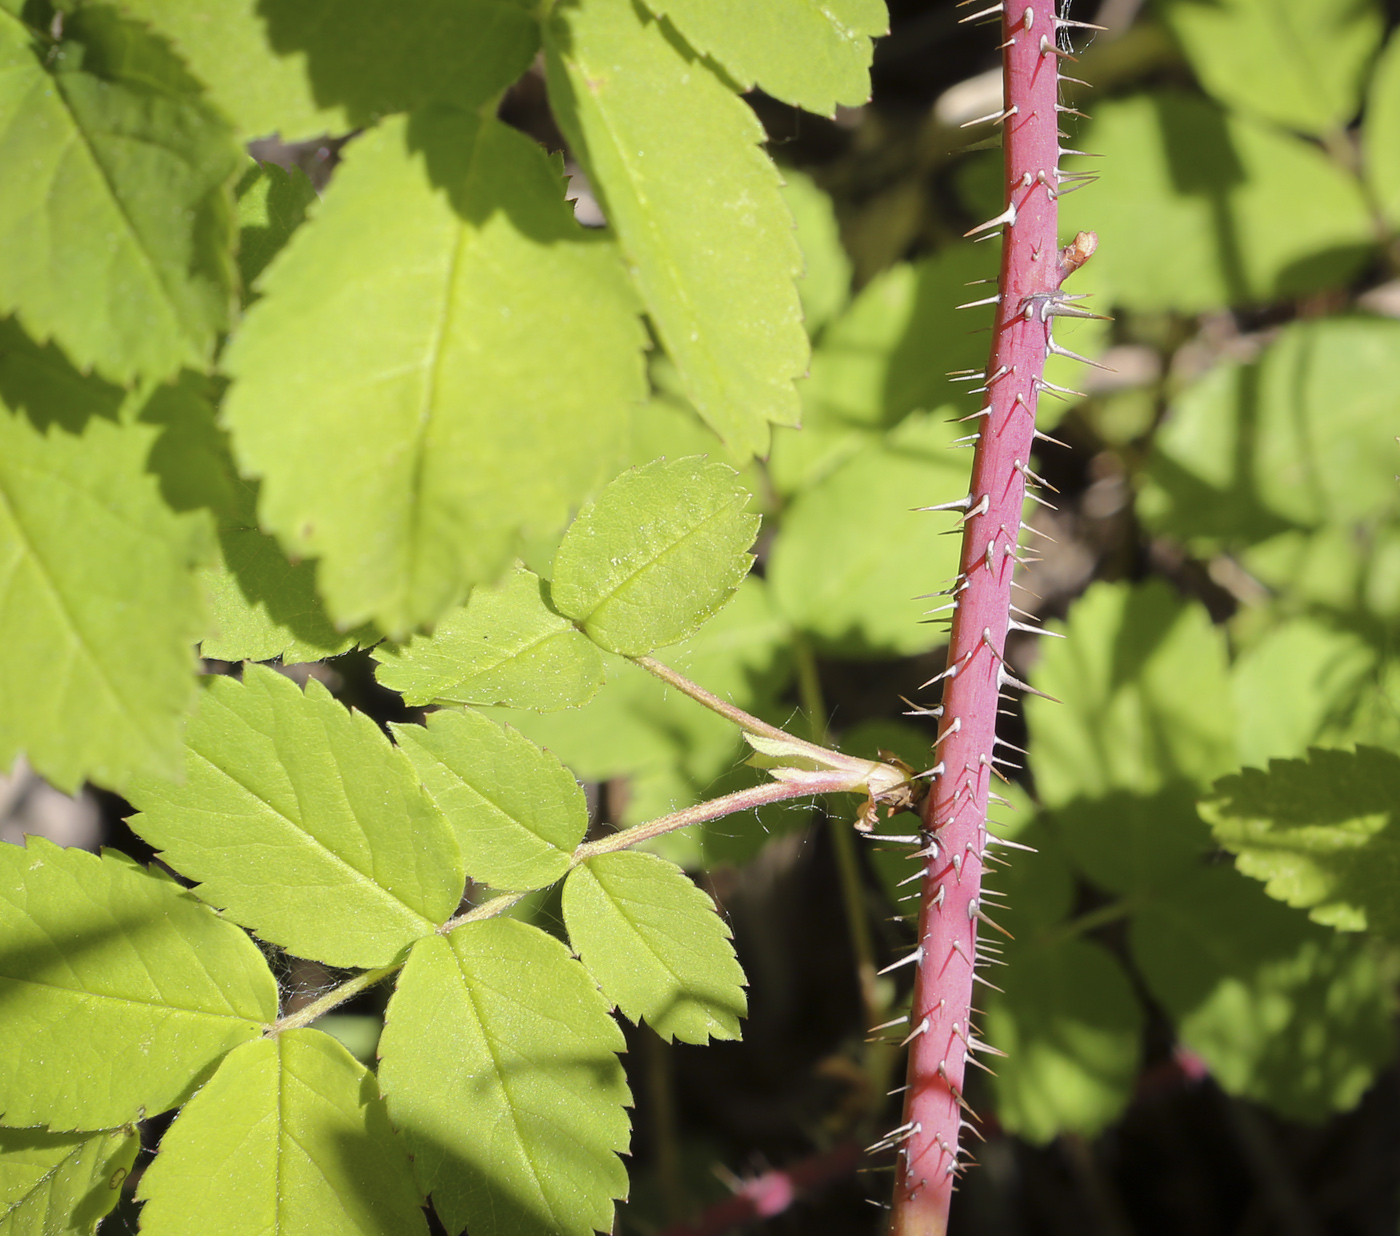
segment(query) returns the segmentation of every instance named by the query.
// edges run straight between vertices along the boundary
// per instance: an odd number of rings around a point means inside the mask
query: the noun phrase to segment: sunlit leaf
[[[141,1143],[133,1128],[127,1127],[93,1134],[55,1134],[36,1129],[0,1128],[0,1236],[69,1236],[93,1231],[97,1222],[116,1205]]]

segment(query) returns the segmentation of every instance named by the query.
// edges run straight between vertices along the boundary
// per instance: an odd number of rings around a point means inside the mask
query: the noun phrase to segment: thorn
[[[986,514],[990,506],[990,493],[986,493],[979,500],[976,506],[970,508],[961,518],[959,522],[964,524],[972,518]]]
[[[1070,450],[1069,445],[1038,430],[1033,433],[1033,440],[1038,440],[1047,442]]]
[[[972,498],[970,494],[956,500],[941,504],[912,508],[913,511],[922,512],[930,512],[954,510],[965,510],[972,504]]]
[[[1062,397],[1073,396],[1080,398],[1087,398],[1086,393],[1069,388],[1065,388],[1042,378],[1037,380],[1037,390],[1054,394]]]
[[[1016,220],[1016,209],[1014,203],[1008,203],[1006,209],[999,215],[983,223],[976,226],[964,233],[964,237],[970,237],[980,232],[995,228],[1004,224],[1009,227],[1013,227]]]
[[[992,409],[990,404],[972,413],[955,420],[954,423],[964,423],[971,420],[978,419],[991,413]]]
[[[903,887],[909,884],[925,878],[928,873],[926,869],[921,869],[912,875],[897,882],[896,887]],[[886,969],[892,969],[907,962],[910,958],[905,958],[904,960],[896,963]],[[880,971],[880,975],[886,971]]]
[[[1060,156],[1073,156],[1089,158],[1101,158],[1105,157],[1102,153],[1094,152],[1086,152],[1064,147],[1060,147]]]
[[[996,15],[1000,15],[1003,11],[1003,5],[1000,3],[963,17],[959,19],[960,24],[970,23],[985,17]]]
[[[960,437],[949,444],[949,449],[953,449],[964,448],[974,444],[981,438],[980,432]]]
[[[1058,28],[1075,28],[1106,32],[1108,27],[1070,19],[1066,17],[1056,17],[1055,21]]]
[[[901,701],[909,706],[909,710],[901,714],[908,716],[925,716],[935,718],[942,718],[944,711],[943,705],[932,708],[920,708],[906,698],[901,696]]]
[[[1003,989],[1000,988],[974,971],[972,975],[973,981],[981,983],[988,988],[1001,994],[1005,994]],[[974,1063],[983,1068],[988,1072],[995,1076],[994,1072],[985,1066],[976,1061],[975,1057],[969,1056],[969,1061]]]
[[[956,306],[958,310],[990,305],[999,304],[1001,299],[1000,295],[998,294],[986,298],[969,302]]]
[[[1040,486],[1054,493],[1060,493],[1057,488],[1038,475],[1018,459],[1013,459],[1013,467],[1023,475],[1027,480]]]
[[[909,1014],[904,1014],[891,1020],[871,1028],[869,1033],[873,1034],[907,1022],[909,1019]]]
[[[916,1038],[929,1030],[930,1026],[930,1019],[926,1017],[909,1033],[909,1035],[898,1045],[902,1047],[906,1046]]]
[[[998,686],[1009,685],[1021,691],[1041,697],[1056,703],[1063,702],[1033,687],[1010,674],[1003,661],[998,668]]]
[[[1044,507],[1053,511],[1058,511],[1058,507],[1027,490],[1024,495],[1024,497]]]
[[[977,919],[993,929],[1004,935],[1009,939],[1014,939],[1011,933],[988,917],[979,905],[975,913]]]
[[[1011,620],[1009,624],[1009,629],[1040,636],[1044,636],[1056,638],[1065,638],[1065,634],[1058,632],[1051,632],[1043,628]]]
[[[1052,54],[1061,59],[1077,62],[1078,57],[1070,52],[1059,49],[1046,35],[1041,35],[1039,49],[1040,55]]]
[[[1047,348],[1050,353],[1064,357],[1071,360],[1086,364],[1106,372],[1116,372],[1109,367],[1060,346],[1052,338],[1047,341]]]
[[[961,730],[961,718],[959,717],[953,719],[949,725],[936,739],[931,748],[935,751],[939,745],[947,738]]]
[[[1067,82],[1080,85],[1088,88],[1092,88],[1092,84],[1084,80],[1072,77],[1062,73],[1059,76],[1059,81],[1063,82]]]
[[[987,838],[987,845],[995,845],[1007,848],[1019,850],[1030,853],[1039,853],[1036,849],[1010,839],[1000,838],[989,832]]]
[[[1071,114],[1086,120],[1091,120],[1091,117],[1079,110],[1068,106],[1056,103],[1055,106],[1055,112],[1062,114]]]

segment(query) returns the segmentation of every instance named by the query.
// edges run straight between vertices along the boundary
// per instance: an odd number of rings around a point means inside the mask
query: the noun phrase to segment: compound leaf
[[[393,725],[394,736],[455,831],[467,873],[475,880],[501,890],[531,890],[549,885],[567,873],[572,855],[588,828],[588,808],[582,789],[557,758],[534,745],[528,738],[477,713],[444,711],[430,714],[424,726]]]
[[[957,574],[957,538],[942,535],[948,528],[947,518],[914,511],[916,507],[947,501],[967,491],[967,464],[947,448],[957,434],[943,411],[912,416],[885,437],[870,440],[833,471],[798,494],[786,511],[768,560],[768,576],[777,608],[795,625],[844,655],[908,655],[928,650],[945,639],[933,626],[920,622],[930,602],[914,598],[909,583],[910,564],[916,562],[923,578],[934,579]]]
[[[343,629],[371,619],[394,639],[437,618],[475,583],[498,577],[509,564],[520,531],[546,532],[563,524],[569,508],[602,480],[623,452],[631,403],[645,396],[640,354],[644,336],[614,246],[574,222],[558,167],[524,135],[495,120],[435,109],[385,122],[350,146],[326,196],[262,280],[263,293],[225,357],[235,381],[224,408],[241,468],[262,478],[260,518],[294,557],[318,556],[318,585],[332,617]]]
[[[465,880],[452,829],[419,784],[410,765],[367,716],[345,709],[313,678],[304,692],[290,679],[262,666],[248,665],[242,683],[226,677],[210,678],[186,738],[187,756],[182,784],[144,778],[128,796],[140,812],[130,823],[180,873],[200,882],[198,893],[232,918],[297,955],[339,966],[389,965],[414,940],[432,931],[455,911]]]
[[[86,778],[120,791],[134,774],[172,775],[179,767],[180,724],[194,694],[192,645],[205,625],[195,568],[208,542],[203,520],[178,515],[162,499],[156,478],[145,472],[158,432],[148,424],[117,424],[98,412],[104,402],[74,373],[70,384],[36,364],[21,375],[5,356],[6,377],[26,384],[34,397],[9,389],[3,397],[35,404],[60,422],[44,424],[0,405],[0,766],[7,766],[21,750],[52,783],[71,792]]]
[[[748,551],[758,531],[759,516],[745,512],[750,499],[730,467],[692,457],[672,461],[658,460],[623,474],[582,510],[567,531],[555,555],[551,593],[557,610],[581,624],[587,635],[602,647],[623,655],[641,655],[690,636],[730,598],[746,576],[753,560]]]
[[[97,1221],[110,1212],[121,1196],[121,1188],[134,1163],[141,1139],[130,1126],[94,1134],[49,1133],[36,1129],[0,1128],[0,1236],[68,1236],[93,1232]]]
[[[678,866],[660,857],[640,852],[596,855],[570,872],[562,894],[563,912],[571,943],[604,992],[634,1024],[644,1019],[663,1039],[695,1043],[740,1037],[739,1019],[746,1013],[745,979],[729,940],[732,934],[711,900]]]
[[[663,344],[679,369],[686,393],[699,413],[739,456],[768,453],[769,423],[796,425],[799,401],[791,382],[808,368],[808,344],[794,281],[803,269],[790,216],[781,198],[777,170],[759,147],[764,131],[751,110],[711,68],[679,43],[671,32],[630,3],[613,0],[576,0],[555,5],[545,30],[548,89],[555,116],[588,173]]]
[[[995,980],[1005,991],[989,993],[983,1037],[1007,1057],[996,1061],[993,1085],[998,1119],[1010,1130],[1034,1144],[1045,1144],[1065,1130],[1093,1137],[1118,1118],[1130,1102],[1140,1063],[1144,1014],[1126,975],[1114,956],[1098,944],[1077,938],[1008,947],[1007,968],[998,970]]]
[[[1393,1051],[1391,994],[1374,956],[1355,940],[1310,923],[1306,917],[1270,899],[1260,887],[1229,868],[1205,869],[1158,892],[1132,919],[1129,936],[1133,956],[1151,992],[1176,1022],[1182,1043],[1199,1055],[1225,1091],[1266,1103],[1288,1118],[1313,1121],[1354,1106]]]
[[[141,1230],[151,1236],[179,1236],[194,1230],[210,1236],[248,1236],[275,1231],[280,1236],[411,1236],[428,1231],[402,1142],[394,1134],[373,1077],[335,1040],[318,1030],[296,1029],[239,1046],[225,1058],[211,1080],[186,1104],[161,1141],[159,1153],[140,1181]]]
[[[617,1156],[628,1148],[630,1095],[617,1055],[625,1041],[588,973],[557,940],[515,919],[491,919],[458,927],[448,938],[428,938],[415,945],[389,1005],[380,1050],[380,1076],[392,1118],[410,1145],[419,1182],[452,1232],[468,1227],[475,1236],[586,1236],[612,1228],[613,1200],[627,1193],[627,1174]]]
[[[603,684],[603,666],[597,646],[550,606],[547,589],[535,574],[518,565],[501,585],[475,587],[466,605],[449,612],[428,635],[416,635],[406,644],[381,644],[373,654],[380,664],[375,673],[381,684],[401,693],[411,706],[434,703],[525,708],[544,711],[584,705]]]
[[[244,932],[224,921],[170,879],[111,851],[101,857],[31,837],[26,846],[0,845],[0,1065],[0,1118],[14,1126],[46,1124],[57,1130],[110,1128],[169,1109],[187,1095],[200,1075],[233,1046],[257,1036],[277,1014],[277,986],[257,947]]]
[[[1395,817],[1400,804],[1400,755],[1365,745],[1354,752],[1313,749],[1304,760],[1271,760],[1267,771],[1249,768],[1216,782],[1213,795],[1200,805],[1201,814],[1212,824],[1217,840],[1236,855],[1236,866],[1242,873],[1264,881],[1269,896],[1306,910],[1315,921],[1348,931],[1370,930],[1400,939],[1400,830]]]
[[[1223,634],[1212,626],[1203,605],[1181,601],[1164,582],[1156,581],[1140,586],[1096,583],[1070,610],[1063,639],[1049,643],[1033,675],[1035,687],[1063,701],[1062,706],[1033,696],[1025,702],[1037,788],[1045,805],[1058,808],[1076,797],[1100,798],[1117,789],[1145,796],[1177,780],[1203,785],[1234,767],[1234,725]]]
[[[1342,130],[1357,112],[1368,66],[1380,43],[1385,23],[1377,5],[1368,0],[1353,0],[1340,6],[1333,0],[1170,0],[1162,6],[1165,20],[1182,45],[1203,86],[1222,103],[1315,136]]]
[[[232,310],[234,221],[228,184],[242,157],[225,121],[201,99],[198,87],[163,43],[104,8],[92,7],[66,17],[63,39],[49,56],[17,18],[0,9],[0,165],[25,172],[13,177],[0,203],[0,313],[14,313],[37,340],[56,339],[77,365],[124,382],[137,377],[164,378],[183,365],[204,369]]]
[[[124,9],[166,35],[207,87],[213,99],[247,139],[277,134],[286,143],[367,127],[382,117],[436,100],[469,110],[497,94],[524,73],[538,47],[538,28],[524,7],[503,0],[423,0],[411,5],[386,4],[381,0],[222,0],[217,4],[193,4],[186,0],[119,0]]]
[[[756,84],[773,97],[822,115],[833,116],[838,105],[857,107],[869,100],[872,37],[888,33],[889,19],[883,0],[759,0],[644,0],[648,8],[659,17],[667,17],[696,51],[722,65],[728,74],[746,90]]]

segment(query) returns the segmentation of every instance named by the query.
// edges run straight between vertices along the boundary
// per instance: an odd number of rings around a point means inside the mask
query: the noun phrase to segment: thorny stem
[[[269,1036],[310,1025],[336,1007],[397,972],[401,968],[398,964],[361,973],[293,1013],[279,1019],[265,1031]]]
[[[1057,247],[1057,195],[1061,191],[1058,83],[1059,35],[1069,20],[1057,17],[1053,0],[1008,0],[973,16],[1001,15],[1005,111],[992,118],[1003,125],[1006,209],[968,235],[1002,229],[1003,249],[991,354],[986,376],[969,494],[948,508],[961,511],[963,535],[959,574],[949,591],[952,619],[947,669],[932,682],[944,681],[936,771],[924,808],[922,844],[915,854],[925,865],[914,969],[904,1122],[875,1147],[898,1152],[891,1225],[892,1236],[944,1236],[959,1159],[968,1055],[981,1046],[970,1023],[978,919],[989,922],[980,903],[988,837],[986,824],[999,696],[1005,686],[1021,687],[1003,662],[1025,495],[1040,393],[1050,389],[1043,376],[1055,316],[1088,316],[1059,290],[1063,279],[1092,254],[1097,238],[1083,233],[1064,251]]]

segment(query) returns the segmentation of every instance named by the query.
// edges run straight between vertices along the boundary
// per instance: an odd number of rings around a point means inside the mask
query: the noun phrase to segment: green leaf
[[[20,20],[0,10],[0,166],[25,169],[0,200],[0,313],[16,313],[29,332],[40,340],[56,339],[77,365],[125,382],[137,377],[164,378],[183,365],[204,369],[229,318],[233,300],[233,214],[227,185],[242,157],[225,122],[200,97],[199,89],[164,45],[138,27],[121,21],[109,10],[96,7],[68,16],[58,48],[37,47]]]
[[[196,1231],[211,1236],[238,1236],[275,1232],[282,1236],[407,1236],[428,1231],[403,1145],[392,1129],[373,1076],[331,1037],[317,1030],[297,1029],[245,1044],[231,1052],[208,1083],[188,1102],[162,1139],[158,1155],[141,1178],[138,1196],[144,1201],[140,1229],[151,1236],[179,1236]]]
[[[782,195],[795,220],[799,245],[804,259],[805,271],[798,285],[808,335],[815,336],[824,325],[844,309],[850,296],[852,275],[851,262],[843,247],[832,200],[807,174],[784,167]]]
[[[394,639],[439,617],[473,585],[505,572],[520,534],[562,526],[569,508],[605,477],[622,453],[630,403],[644,397],[640,323],[615,250],[604,237],[586,234],[572,218],[559,169],[532,141],[502,123],[438,109],[386,122],[351,144],[326,196],[262,280],[263,291],[225,357],[235,381],[224,410],[242,471],[262,477],[260,517],[293,557],[318,556],[318,584],[332,618],[343,628],[372,619]]]
[[[1267,772],[1249,767],[1216,783],[1212,796],[1200,804],[1201,814],[1213,827],[1217,840],[1235,855],[1238,870],[1264,882],[1270,897],[1307,910],[1314,921],[1348,931],[1370,930],[1400,939],[1400,826],[1395,819],[1400,803],[1400,755],[1365,745],[1354,752],[1312,749],[1305,760],[1271,760]]]
[[[1374,230],[1357,180],[1311,144],[1241,115],[1219,111],[1207,101],[1174,94],[1139,95],[1095,107],[1095,120],[1076,140],[1076,146],[1106,156],[1103,160],[1066,159],[1065,171],[1115,171],[1062,201],[1061,234],[1094,229],[1101,241],[1091,266],[1108,293],[1103,303],[1146,312],[1173,310],[1184,313],[1299,296],[1311,291],[1345,286],[1366,263],[1374,245]]]
[[[883,439],[872,441],[790,503],[769,555],[768,576],[776,604],[792,623],[845,656],[909,655],[928,650],[946,639],[935,627],[919,623],[930,603],[913,595],[936,588],[943,577],[957,574],[957,538],[942,535],[950,525],[946,516],[915,512],[914,508],[947,501],[967,492],[967,458],[947,449],[957,433],[944,408],[935,413],[912,416]]]
[[[1361,132],[1365,175],[1385,216],[1393,226],[1400,225],[1400,32],[1392,36],[1377,61],[1370,85]]]
[[[568,530],[555,557],[551,592],[557,610],[581,624],[585,633],[601,647],[623,655],[638,656],[690,636],[725,604],[746,576],[754,558],[747,552],[758,532],[759,516],[744,512],[750,498],[729,467],[693,457],[671,461],[660,460],[623,474],[582,510]]]
[[[1049,807],[1060,807],[1077,797],[1104,798],[1115,788],[1143,796],[1178,780],[1203,785],[1234,767],[1235,726],[1231,706],[1223,633],[1213,627],[1201,604],[1181,601],[1164,582],[1154,580],[1142,586],[1097,583],[1070,609],[1064,639],[1048,643],[1033,674],[1033,685],[1064,702],[1060,705],[1032,696],[1025,703],[1038,796]]]
[[[1003,993],[990,992],[982,1037],[1007,1056],[994,1062],[993,1090],[998,1120],[1010,1131],[1038,1146],[1047,1144],[1063,1131],[1094,1137],[1122,1114],[1132,1097],[1141,1059],[1144,1013],[1127,977],[1114,956],[1097,943],[1071,938],[1036,945],[1007,947],[1007,967],[994,976]]]
[[[1357,113],[1368,66],[1380,43],[1385,23],[1377,5],[1368,0],[1349,0],[1340,6],[1333,0],[1169,0],[1161,6],[1166,22],[1183,47],[1202,85],[1222,103],[1315,136],[1341,131]]]
[[[532,890],[552,883],[568,872],[571,856],[588,829],[588,808],[582,789],[556,757],[536,747],[528,738],[475,712],[442,712],[430,714],[424,726],[393,725],[393,735],[453,828],[467,873],[472,879],[500,890]]]
[[[448,938],[434,937],[415,945],[389,1004],[381,1047],[381,1078],[391,1116],[412,1149],[416,1176],[451,1232],[467,1227],[476,1236],[587,1236],[613,1227],[613,1200],[627,1193],[627,1174],[617,1155],[627,1150],[629,1093],[617,1055],[625,1041],[588,974],[562,944],[536,928],[506,918],[460,926]]]
[[[317,194],[309,179],[299,168],[285,169],[275,164],[254,162],[244,173],[236,187],[239,230],[238,245],[238,265],[241,283],[246,296],[257,278],[286,243],[292,233],[304,220],[308,207],[317,200]]]
[[[204,657],[229,661],[280,659],[284,665],[322,660],[378,638],[371,627],[345,636],[331,622],[315,589],[315,570],[313,562],[290,563],[274,539],[258,529],[255,509],[258,486],[234,477],[232,510],[220,520],[218,535],[222,561],[201,574],[211,618],[200,649]]]
[[[121,1197],[122,1183],[131,1171],[141,1140],[131,1127],[93,1134],[53,1134],[34,1129],[0,1129],[0,1236],[69,1236],[76,1233],[93,1233],[98,1221],[111,1211]]]
[[[808,346],[793,280],[801,274],[801,257],[776,170],[759,146],[765,134],[751,110],[720,77],[632,4],[609,0],[575,0],[555,5],[544,30],[550,103],[570,146],[584,164],[665,348],[678,366],[691,402],[731,449],[742,456],[768,453],[769,423],[798,424],[798,399],[791,382],[807,370]]]
[[[225,1051],[256,1036],[277,1016],[277,987],[257,947],[245,934],[196,900],[169,878],[110,851],[100,857],[30,837],[26,846],[0,845],[0,1063],[0,1116],[11,1126],[47,1124],[56,1130],[110,1128],[175,1107]]]
[[[465,880],[452,829],[419,784],[408,761],[367,716],[346,710],[313,678],[303,692],[289,677],[249,664],[241,683],[226,677],[209,678],[197,713],[190,723],[183,783],[143,779],[128,796],[140,812],[129,823],[174,868],[199,883],[198,894],[235,920],[298,955],[338,966],[382,966],[393,962],[412,941],[431,932],[455,911]]]
[[[822,115],[833,116],[838,105],[857,107],[869,101],[872,37],[888,33],[889,20],[883,0],[758,0],[644,0],[648,8],[659,17],[667,17],[696,51],[718,63],[745,91],[757,84],[772,97]]]
[[[1394,429],[1400,406],[1400,322],[1354,317],[1295,324],[1285,329],[1258,361],[1219,365],[1174,402],[1169,418],[1156,435],[1138,511],[1153,529],[1179,537],[1203,553],[1223,546],[1237,548],[1295,529],[1360,522],[1400,514],[1400,496],[1395,488]]]
[[[1332,1111],[1352,1108],[1393,1053],[1392,996],[1372,954],[1355,941],[1310,923],[1304,916],[1269,899],[1260,888],[1228,868],[1207,869],[1161,893],[1134,916],[1129,935],[1133,956],[1152,994],[1177,1023],[1182,1043],[1201,1056],[1224,1091],[1265,1103],[1289,1119],[1319,1121]]]
[[[367,127],[384,115],[409,110],[434,100],[471,110],[496,95],[525,72],[538,47],[538,27],[523,7],[498,0],[422,0],[410,6],[386,5],[379,0],[223,0],[215,5],[192,5],[186,0],[119,0],[123,8],[165,35],[209,89],[213,99],[247,139],[277,134],[286,143]]]
[[[438,703],[526,708],[544,711],[583,705],[601,688],[604,675],[600,654],[592,642],[550,606],[547,588],[536,575],[518,565],[499,587],[477,586],[466,605],[448,613],[430,635],[415,636],[407,645],[382,644],[375,650],[376,676],[383,685],[402,694],[409,705]]]
[[[662,1039],[695,1043],[740,1037],[739,1019],[746,1014],[745,979],[730,942],[732,933],[712,902],[676,865],[652,854],[622,852],[595,856],[573,870],[563,888],[563,912],[571,944],[604,992],[634,1024],[644,1019]]]
[[[0,397],[19,397],[42,411],[40,422],[0,406],[0,722],[0,767],[7,767],[21,750],[52,783],[71,792],[86,778],[120,791],[135,774],[171,775],[178,768],[181,720],[194,695],[192,646],[205,623],[194,569],[208,542],[204,520],[177,515],[161,498],[156,479],[145,471],[159,432],[149,424],[116,424],[96,412],[106,404],[104,388],[46,369],[49,358],[30,349],[26,371],[16,374],[11,355],[1,358],[9,388]]]

